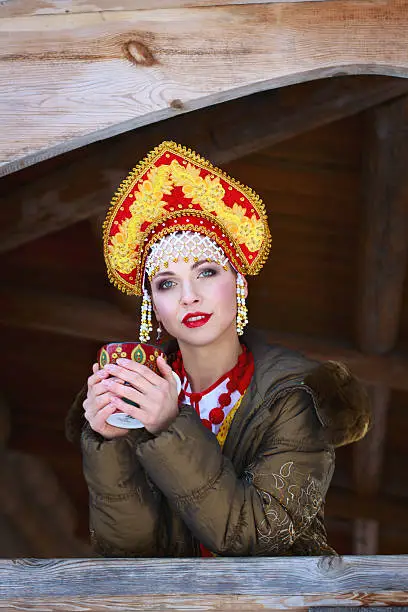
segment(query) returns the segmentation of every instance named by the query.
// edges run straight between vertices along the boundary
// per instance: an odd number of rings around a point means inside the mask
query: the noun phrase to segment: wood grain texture
[[[408,0],[384,0],[377,2],[362,0],[331,0],[324,2],[300,2],[121,11],[5,17],[0,20],[1,45],[0,50],[0,111],[2,119],[0,134],[0,160],[2,174],[8,173],[71,149],[181,113],[259,91],[342,73],[363,73],[408,76]]]
[[[133,165],[164,137],[186,144],[209,158],[216,164],[225,164],[250,153],[278,143],[300,134],[362,111],[408,92],[408,80],[366,76],[333,78],[261,93],[170,119],[117,137],[106,143],[95,143],[87,148],[44,162],[33,177],[31,167],[19,174],[14,182],[14,176],[4,178],[0,186],[4,194],[0,202],[0,251],[5,251],[94,215],[105,212],[114,190]]]
[[[397,606],[399,607],[389,606],[380,607],[378,606],[370,606],[370,612],[408,612],[408,607],[404,606]],[[321,607],[317,606],[312,612],[337,612],[337,608],[334,606],[327,606]],[[359,606],[351,606],[348,608],[348,612],[361,612]]]
[[[276,596],[280,597],[331,594],[359,593],[372,596],[373,604],[377,594],[387,591],[408,592],[408,556],[389,556],[385,557],[335,557],[247,558],[217,558],[209,560],[171,559],[83,559],[61,560],[0,560],[0,598],[4,600],[8,597],[56,597],[151,595],[215,595],[220,594],[253,596],[257,597]]]
[[[121,0],[113,2],[110,0],[97,0],[90,3],[86,0],[11,0],[13,1],[3,0],[0,5],[2,17],[14,17],[55,14],[99,12],[103,11],[144,10],[179,8],[193,8],[223,6],[249,4],[270,4],[277,3],[284,4],[292,2],[303,2],[306,0],[132,0]],[[308,0],[313,2],[334,1],[332,0]]]
[[[368,594],[360,592],[353,592],[338,594],[329,592],[322,595],[296,595],[292,596],[254,595],[186,595],[111,596],[103,597],[97,595],[84,597],[47,597],[26,599],[11,597],[0,601],[0,609],[12,610],[19,612],[36,610],[40,612],[112,612],[137,612],[141,611],[158,612],[165,610],[189,611],[194,610],[201,611],[261,612],[267,610],[290,610],[294,612],[299,612],[309,610],[314,612],[316,606],[320,606],[320,612],[339,612],[339,607],[356,612],[363,606],[368,612],[406,612],[403,606],[407,601],[407,591],[385,591],[372,594]],[[376,609],[371,606],[381,606]],[[384,606],[398,606],[393,608]],[[329,608],[325,606],[334,606]]]
[[[363,199],[364,211],[361,235],[360,280],[358,287],[357,337],[359,348],[365,352],[384,353],[394,348],[398,337],[408,254],[408,213],[407,209],[408,187],[406,172],[408,161],[408,100],[402,99],[378,107],[366,113],[365,120],[365,144],[363,150]]]

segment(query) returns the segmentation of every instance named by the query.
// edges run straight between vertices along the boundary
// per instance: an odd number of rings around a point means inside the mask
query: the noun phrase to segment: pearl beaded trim
[[[167,268],[171,262],[177,262],[180,258],[184,261],[188,262],[190,257],[196,262],[205,259],[216,263],[227,269],[229,261],[220,247],[206,235],[190,231],[174,232],[153,244],[150,252],[146,260],[145,271],[151,280],[158,271],[163,268]]]

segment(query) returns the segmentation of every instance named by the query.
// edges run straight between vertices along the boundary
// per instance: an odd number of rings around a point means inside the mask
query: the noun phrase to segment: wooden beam
[[[408,194],[407,168],[408,164],[408,99],[400,99],[371,110],[365,115],[365,142],[363,150],[363,193],[364,211],[361,238],[360,279],[358,286],[358,301],[357,334],[359,348],[363,351],[376,354],[385,353],[394,348],[398,335],[408,252],[407,232],[408,228],[408,212],[407,208]]]
[[[375,108],[365,114],[365,140],[363,150],[363,193],[364,211],[361,236],[357,308],[357,347],[364,353],[384,354],[395,348],[399,329],[408,251],[407,239],[408,215],[406,204],[408,196],[408,184],[406,180],[406,169],[408,162],[408,100],[403,99]],[[378,384],[369,388],[373,412],[373,426],[367,437],[354,447],[353,461],[354,465],[354,487],[360,495],[376,496],[380,489],[386,433],[386,422],[391,396],[390,389]],[[353,553],[358,554],[374,554],[378,552],[379,538],[379,529],[375,521],[358,521],[354,524]]]
[[[407,607],[403,605],[406,601],[406,591],[394,590],[366,595],[359,592],[355,594],[338,594],[330,592],[320,595],[285,596],[271,595],[262,596],[256,595],[251,596],[238,594],[180,595],[169,593],[154,595],[110,595],[102,596],[98,593],[82,596],[46,596],[38,598],[15,598],[12,594],[2,602],[10,610],[17,612],[53,610],[85,610],[89,612],[103,612],[121,610],[131,611],[148,610],[183,610],[198,611],[233,610],[237,612],[247,612],[277,610],[290,610],[294,612],[339,612],[339,608],[347,607],[347,612],[361,612],[361,606],[368,612],[408,612]],[[332,607],[326,607],[329,600]],[[51,565],[58,562],[54,560]]]
[[[98,0],[90,4],[85,0],[47,0],[47,6],[41,7],[35,2],[32,3],[26,0],[13,0],[13,2],[6,2],[2,8],[2,17],[16,17],[40,15],[51,15],[67,13],[80,13],[99,12],[107,10],[112,11],[134,10],[182,8],[199,8],[217,6],[224,6],[244,4],[264,4],[292,2],[303,2],[306,0],[122,0],[116,4],[110,0]],[[323,2],[328,0],[308,0],[312,2]]]
[[[21,329],[32,329],[79,338],[94,340],[102,343],[110,340],[134,338],[138,330],[138,322],[136,316],[125,313],[112,303],[69,295],[55,294],[1,286],[0,291],[0,298],[2,306],[0,310],[0,324]],[[408,356],[393,354],[385,356],[364,355],[360,352],[343,345],[315,338],[289,334],[271,330],[265,330],[266,335],[271,343],[280,344],[301,352],[313,359],[322,360],[332,359],[345,362],[358,378],[370,384],[380,383],[398,389],[408,390]],[[138,298],[124,297],[130,305],[133,301],[133,312],[138,312],[139,303]]]
[[[362,0],[329,0],[318,2],[283,2],[199,6],[136,10],[128,1],[126,10],[109,10],[51,14],[46,11],[0,18],[0,100],[2,123],[0,127],[0,156],[2,172],[8,173],[75,148],[179,114],[260,91],[339,74],[384,74],[408,77],[408,0],[385,0],[373,3]]]
[[[332,557],[218,558],[212,559],[211,563],[201,559],[93,559],[61,560],[0,560],[0,602],[9,609],[41,609],[70,609],[100,610],[104,609],[159,610],[166,609],[213,610],[217,609],[250,610],[263,610],[280,609],[305,610],[310,606],[336,603],[340,606],[353,605],[399,605],[408,597],[408,561],[407,556],[390,556],[384,557]],[[10,606],[13,600],[18,606]]]
[[[106,212],[113,192],[132,166],[154,146],[165,138],[184,143],[210,158],[216,164],[222,164],[307,131],[359,112],[390,99],[408,93],[408,80],[379,77],[340,77],[261,93],[158,123],[101,143],[96,143],[78,152],[75,159],[73,153],[50,160],[36,167],[34,173],[30,168],[0,181],[3,196],[0,200],[0,251],[5,251],[63,228],[78,221]]]

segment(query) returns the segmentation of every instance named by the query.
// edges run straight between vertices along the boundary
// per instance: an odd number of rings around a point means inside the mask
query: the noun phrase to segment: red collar
[[[250,383],[254,370],[254,361],[252,353],[241,343],[242,351],[235,366],[223,375],[208,388],[200,393],[191,393],[181,390],[178,400],[182,402],[185,397],[189,398],[192,405],[200,416],[199,404],[203,396],[215,389],[221,383],[228,378],[227,387],[227,392],[220,395],[218,399],[218,406],[210,411],[209,420],[202,419],[203,424],[211,430],[213,424],[217,425],[221,424],[225,417],[224,410],[231,402],[231,396],[233,392],[237,390],[243,395]],[[187,381],[187,374],[184,368],[181,352],[179,350],[172,365],[173,370],[178,374],[182,382]]]

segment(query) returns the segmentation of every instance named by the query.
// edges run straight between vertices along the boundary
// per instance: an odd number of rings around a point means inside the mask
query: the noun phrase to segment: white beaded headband
[[[221,247],[220,247],[206,235],[190,231],[183,231],[173,233],[163,238],[152,246],[151,251],[146,260],[145,271],[150,281],[161,268],[167,269],[171,263],[181,260],[187,262],[191,259],[194,263],[203,259],[215,262],[227,270],[229,261]]]

